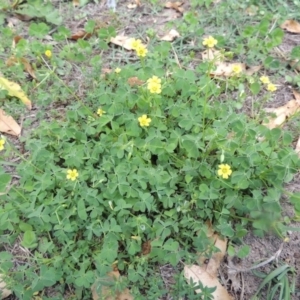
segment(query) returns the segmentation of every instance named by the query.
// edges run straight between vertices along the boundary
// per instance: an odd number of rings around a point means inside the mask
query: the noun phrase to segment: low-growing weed
[[[21,246],[31,251],[29,256],[13,265],[13,256],[4,250],[0,256],[0,270],[8,276],[10,285],[19,299],[32,299],[34,293],[56,284],[73,289],[76,299],[90,299],[89,289],[97,278],[102,278],[115,267],[128,278],[117,288],[131,287],[136,299],[157,299],[166,292],[153,272],[157,263],[176,265],[183,261],[190,263],[196,261],[196,253],[205,253],[209,244],[205,222],[211,222],[220,235],[232,239],[241,239],[251,227],[259,237],[271,230],[280,236],[285,236],[280,199],[284,192],[284,184],[292,180],[300,165],[299,158],[292,148],[294,133],[279,128],[269,129],[240,111],[243,99],[237,109],[236,99],[227,91],[248,93],[251,98],[263,87],[258,75],[239,75],[219,80],[210,75],[214,68],[211,63],[201,62],[193,69],[178,64],[170,43],[162,42],[148,47],[138,40],[134,46],[135,53],[131,63],[114,65],[108,74],[103,75],[104,64],[101,58],[92,55],[93,51],[90,43],[79,39],[75,47],[69,43],[57,50],[44,46],[40,39],[48,25],[41,23],[32,23],[28,31],[36,40],[23,42],[15,49],[26,49],[26,54],[38,57],[40,67],[37,99],[43,108],[51,103],[63,103],[65,107],[52,118],[42,120],[29,136],[22,137],[24,152],[6,140],[1,154],[6,158],[13,154],[21,159],[16,168],[18,182],[4,192],[11,178],[1,167],[1,184],[0,229],[2,242],[10,246],[20,240]],[[277,45],[282,36],[282,30],[267,31],[271,24],[267,22],[255,26],[256,34],[267,34],[267,38],[259,48],[268,51]],[[74,63],[85,63],[84,77],[80,83],[85,92],[78,96],[73,82],[67,83],[61,78],[71,72]],[[260,36],[253,37],[253,33],[248,27],[242,36],[255,48]],[[92,44],[101,49],[113,33],[108,30],[99,44]],[[211,290],[201,286],[203,299],[210,299]],[[182,295],[192,299],[193,287],[191,291],[182,291]],[[61,39],[66,30],[59,28],[56,39]],[[151,250],[144,252],[144,245],[151,244]],[[238,55],[244,51],[244,47],[236,47]],[[272,91],[267,91],[267,98],[272,97]],[[221,38],[221,45],[226,45],[226,40]],[[4,70],[4,75],[11,75],[10,71]],[[260,57],[256,51],[252,58]]]

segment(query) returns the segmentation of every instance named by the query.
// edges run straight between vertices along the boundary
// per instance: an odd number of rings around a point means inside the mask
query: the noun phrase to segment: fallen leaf
[[[161,38],[159,39],[162,41],[168,41],[172,42],[173,41],[178,37],[180,37],[180,35],[175,29],[171,29],[168,34],[167,34]]]
[[[183,2],[178,2],[180,1],[174,2],[168,1],[170,2],[165,3],[164,7],[166,8],[170,8],[175,10],[181,13],[183,13],[184,9],[185,8],[181,7],[183,4]]]
[[[295,33],[300,33],[300,25],[297,21],[293,20],[286,20],[280,27],[283,29],[287,30],[288,32]]]
[[[245,64],[241,63],[230,63],[222,62],[216,64],[216,69],[212,71],[211,72],[210,74],[214,76],[223,76],[228,77],[236,75],[238,75],[241,73],[236,74],[234,71],[234,67],[236,66],[240,66],[241,68],[241,72],[242,74],[245,70]]]
[[[72,1],[73,5],[74,8],[79,7],[80,3],[79,4],[79,0],[74,0]]]
[[[134,86],[139,86],[144,84],[145,82],[141,80],[137,77],[129,77],[127,81],[129,85],[133,87]]]
[[[246,13],[250,16],[252,16],[257,15],[259,8],[257,6],[253,5],[252,5],[247,8],[246,9]]]
[[[99,281],[97,281],[93,284],[91,288],[92,292],[93,300],[98,300],[102,299],[109,300],[132,300],[134,299],[130,292],[128,288],[125,289],[121,292],[115,292],[113,288],[112,289],[113,283],[113,281],[116,281],[120,279],[120,274],[118,270],[107,273],[107,281],[104,284]]]
[[[300,104],[300,93],[295,90],[292,90],[294,96],[296,101]]]
[[[300,159],[300,136],[299,138],[296,145],[295,150],[299,157]]]
[[[17,13],[13,14],[15,15],[15,17],[22,21],[29,21],[33,19],[34,17],[35,16],[30,16],[23,14]]]
[[[220,51],[213,49],[207,49],[201,53],[202,59],[202,60],[207,61],[214,61],[217,65],[217,63],[225,61],[224,60],[224,56]]]
[[[127,50],[133,50],[131,46],[131,42],[132,38],[127,36],[119,35],[115,37],[110,39],[110,42],[114,44],[122,47],[126,49]]]
[[[202,267],[195,265],[190,265],[190,266],[186,265],[184,268],[184,276],[189,284],[192,278],[193,283],[198,284],[196,283],[200,282],[205,286],[211,288],[216,287],[216,289],[212,294],[214,300],[233,300],[233,298],[229,295],[227,291],[219,282],[216,276],[212,276],[208,273],[206,271],[204,267]],[[196,293],[202,293],[202,291],[200,290],[196,290]]]
[[[140,0],[135,0],[136,5],[139,7],[141,6],[141,4]]]
[[[21,39],[24,39],[20,36],[15,36],[13,39],[12,46],[13,50],[15,47]]]
[[[262,67],[262,65],[257,65],[259,66],[253,66],[246,68],[245,72],[243,72],[247,75],[251,76],[259,71]]]
[[[17,58],[13,56],[6,61],[6,65],[8,66],[12,66],[18,64],[22,64],[23,66],[23,68],[32,78],[37,79],[35,75],[34,71],[31,65],[26,58]]]
[[[127,8],[132,9],[136,8],[137,6],[137,4],[135,3],[129,3],[127,6]]]
[[[142,246],[142,255],[148,255],[151,251],[151,241],[147,241],[143,243]]]
[[[83,39],[87,39],[91,37],[92,35],[92,33],[87,33],[85,30],[81,29],[76,32],[77,33],[72,34],[70,38],[68,39],[74,40]]]
[[[21,132],[21,128],[13,118],[5,113],[1,108],[0,110],[0,132],[5,133],[16,136],[19,136]]]
[[[298,71],[300,71],[300,62],[297,58],[297,60],[293,60],[289,61],[290,66]]]
[[[12,294],[12,291],[7,289],[6,287],[7,285],[4,280],[3,277],[4,277],[1,273],[0,275],[0,291],[1,299],[2,299],[6,298]]]
[[[296,100],[294,99],[289,101],[289,102],[282,106],[277,108],[267,108],[264,110],[268,113],[276,114],[275,115],[275,117],[269,117],[268,122],[264,122],[263,125],[270,129],[272,129],[280,126],[286,121],[293,115],[300,111],[300,103],[299,99]]]
[[[0,77],[0,88],[3,89],[7,90],[9,95],[12,96],[19,98],[27,107],[30,111],[32,107],[31,102],[28,98],[24,92],[21,88],[20,85],[14,82],[10,81],[3,77]]]

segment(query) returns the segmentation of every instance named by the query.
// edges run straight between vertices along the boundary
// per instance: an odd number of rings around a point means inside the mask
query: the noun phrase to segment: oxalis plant
[[[21,245],[31,251],[29,256],[13,265],[11,253],[3,251],[0,256],[1,272],[6,275],[7,281],[19,299],[32,299],[34,293],[52,286],[62,293],[67,287],[74,291],[73,298],[90,299],[90,287],[97,278],[103,278],[115,267],[128,278],[117,285],[116,290],[130,287],[135,299],[157,299],[166,293],[155,272],[157,264],[170,264],[175,266],[180,262],[194,262],[198,253],[204,253],[209,245],[205,224],[208,220],[220,235],[235,241],[241,239],[250,227],[260,237],[270,230],[284,238],[285,227],[280,200],[284,192],[284,184],[292,180],[300,165],[298,157],[291,147],[293,133],[277,128],[271,130],[236,110],[236,99],[224,98],[224,90],[233,90],[242,83],[261,84],[260,80],[254,76],[241,75],[240,70],[236,70],[236,76],[227,80],[210,77],[212,62],[201,62],[194,70],[182,69],[172,57],[171,46],[167,43],[148,48],[138,39],[131,41],[137,59],[137,63],[115,66],[113,71],[100,79],[102,63],[95,59],[94,70],[87,80],[88,88],[85,97],[80,99],[74,94],[73,101],[59,117],[41,122],[24,141],[28,156],[19,154],[22,159],[17,168],[19,183],[11,186],[7,194],[2,196],[0,232],[5,243],[12,244],[21,236]],[[46,88],[55,82],[64,87],[55,70],[62,59],[47,48],[44,61],[50,72],[40,87]],[[0,145],[4,154],[19,153],[9,141],[3,139]],[[209,48],[218,41],[211,37],[203,43]],[[142,247],[151,244],[151,252],[145,254]]]

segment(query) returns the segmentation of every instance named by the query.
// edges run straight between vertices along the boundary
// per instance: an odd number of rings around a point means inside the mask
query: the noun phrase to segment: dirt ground
[[[291,226],[298,227],[299,231],[291,231],[289,235],[289,241],[285,243],[280,239],[275,236],[270,234],[263,238],[256,237],[250,232],[244,240],[245,244],[251,246],[251,251],[249,256],[242,260],[238,260],[227,257],[224,261],[220,269],[220,282],[227,287],[232,296],[237,300],[249,299],[256,292],[261,281],[261,279],[246,271],[238,273],[235,280],[229,279],[228,270],[228,265],[231,264],[240,269],[246,269],[277,254],[278,258],[258,269],[259,271],[268,272],[280,263],[286,263],[295,268],[297,273],[296,290],[299,290],[293,300],[300,299],[300,280],[299,276],[300,272],[300,224],[296,223]],[[123,0],[119,0],[117,6],[117,12],[119,16],[119,29],[118,34],[121,34],[144,38],[144,34],[146,30],[152,28],[159,36],[165,34],[169,29],[168,22],[182,17],[180,13],[169,9],[163,9],[159,11],[154,11],[146,4],[134,9],[127,8],[129,1]],[[111,16],[105,2],[101,0],[99,4],[92,2],[81,8],[77,8],[76,14],[84,16],[80,19],[75,18],[72,13],[67,11],[65,6],[61,2],[57,2],[57,5],[64,13],[65,18],[64,25],[69,28],[74,32],[83,27],[86,20],[91,19],[102,21],[108,20]],[[275,94],[273,101],[268,103],[269,107],[282,105],[292,98],[291,88],[283,81],[281,87]],[[284,55],[288,53],[292,47],[299,44],[300,40],[300,36],[289,34],[285,34],[284,43],[277,49]],[[160,266],[160,274],[167,286],[171,283],[176,270],[169,266]],[[293,192],[297,191],[300,192],[300,175],[298,174],[291,183],[286,186],[287,190]],[[289,217],[293,216],[293,210],[287,199],[282,199],[285,212]],[[81,73],[76,69],[78,71],[72,73],[72,78],[67,79],[71,82],[80,80]],[[19,26],[24,26],[24,33],[29,23],[22,22]],[[182,7],[186,10],[190,9],[189,8],[188,0]],[[35,109],[29,113],[31,118],[35,118]],[[111,62],[111,58],[107,57],[107,68]],[[122,58],[119,54],[116,58],[122,63]],[[21,147],[16,140],[13,140],[17,147]],[[165,299],[175,299],[168,295]],[[84,87],[78,89],[84,93]],[[244,109],[247,113],[247,102]],[[12,295],[9,299],[15,299]],[[55,109],[65,109],[63,107]],[[281,249],[280,253],[277,251]]]

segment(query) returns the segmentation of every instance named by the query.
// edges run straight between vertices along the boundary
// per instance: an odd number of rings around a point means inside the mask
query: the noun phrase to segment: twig
[[[277,252],[272,256],[266,260],[262,262],[257,265],[247,268],[239,268],[231,267],[227,266],[227,268],[232,269],[238,272],[248,272],[248,271],[256,269],[261,267],[269,263],[274,260],[277,260],[280,255],[283,248],[284,243],[282,243],[279,248]]]

